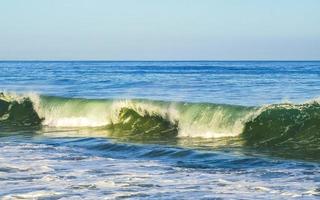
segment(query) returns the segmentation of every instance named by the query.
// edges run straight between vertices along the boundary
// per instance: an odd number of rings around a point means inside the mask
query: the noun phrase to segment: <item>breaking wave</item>
[[[148,134],[162,135],[166,137],[190,137],[213,138],[239,136],[245,139],[247,145],[262,146],[276,146],[289,144],[296,145],[312,145],[318,149],[320,142],[320,105],[318,101],[312,101],[302,104],[277,104],[259,107],[249,107],[234,105],[227,105],[207,103],[170,102],[146,100],[113,100],[109,99],[101,100],[54,97],[34,95],[20,95],[5,93],[0,93],[0,127],[7,126],[31,127],[35,126],[40,127],[46,126],[51,127],[103,127],[121,131],[126,130],[136,134]]]

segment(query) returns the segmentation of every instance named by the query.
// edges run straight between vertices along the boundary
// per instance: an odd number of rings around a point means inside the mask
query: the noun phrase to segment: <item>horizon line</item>
[[[319,62],[320,60],[320,59],[267,59],[189,59],[158,59],[153,60],[149,59],[127,59],[129,60],[121,59],[117,60],[109,59],[0,59],[0,62]]]

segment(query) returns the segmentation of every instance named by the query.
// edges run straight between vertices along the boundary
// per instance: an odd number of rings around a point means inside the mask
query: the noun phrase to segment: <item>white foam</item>
[[[24,193],[8,195],[5,195],[3,198],[3,200],[21,199],[32,199],[47,198],[59,195],[62,195],[62,193],[60,193],[52,191],[40,190],[41,191],[36,191]]]
[[[104,126],[108,124],[106,121],[102,120],[98,120],[85,117],[65,117],[60,118],[48,118],[44,120],[43,125],[51,127],[95,127]]]

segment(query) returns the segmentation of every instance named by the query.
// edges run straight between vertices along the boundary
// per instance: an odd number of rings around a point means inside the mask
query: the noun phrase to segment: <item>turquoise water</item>
[[[320,104],[318,98],[320,91],[320,62],[207,62],[93,62],[89,61],[75,62],[15,62],[0,62],[0,84],[2,92],[0,98],[0,196],[5,199],[23,198],[58,199],[62,198],[87,199],[244,199],[250,198],[265,199],[318,199],[320,194]]]

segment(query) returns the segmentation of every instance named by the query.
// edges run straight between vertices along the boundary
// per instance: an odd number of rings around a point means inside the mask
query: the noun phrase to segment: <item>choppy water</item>
[[[119,199],[123,198],[138,199],[281,199],[287,198],[306,199],[316,199],[320,197],[320,105],[317,99],[320,93],[320,62],[101,62],[91,62],[0,62],[0,87],[5,92],[0,95],[0,197],[4,199],[33,198],[67,199]]]

